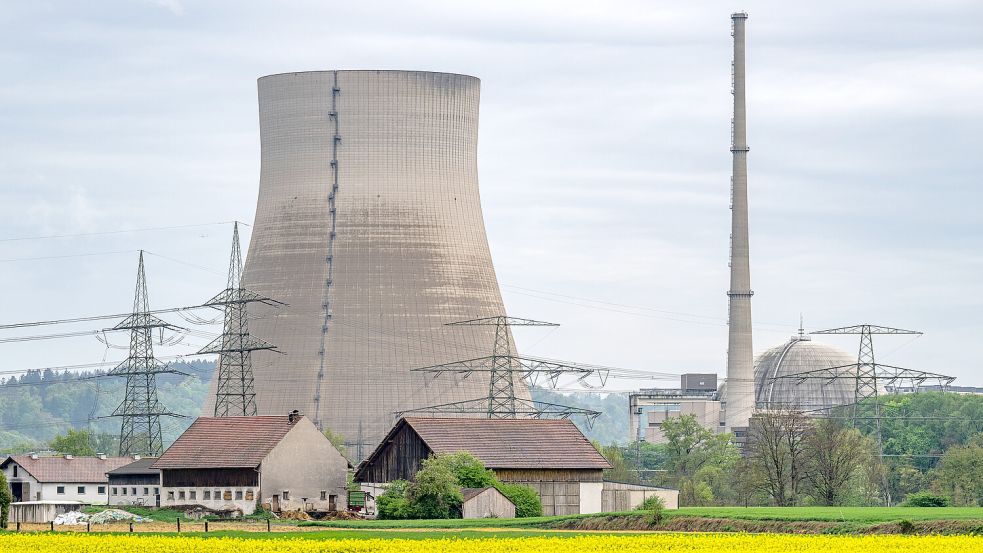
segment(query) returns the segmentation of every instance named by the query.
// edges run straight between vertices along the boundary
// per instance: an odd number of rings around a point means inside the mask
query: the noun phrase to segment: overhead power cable
[[[109,235],[142,232],[194,228],[219,225],[232,224],[237,221],[221,221],[216,222],[192,224],[137,228],[133,229],[123,229],[78,233],[70,233],[20,237],[4,238],[0,238],[0,242],[9,242],[67,238]],[[248,226],[246,223],[239,223]]]

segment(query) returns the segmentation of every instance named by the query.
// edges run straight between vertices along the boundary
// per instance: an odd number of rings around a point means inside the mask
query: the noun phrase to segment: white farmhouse
[[[7,456],[0,465],[7,479],[15,502],[40,501],[76,501],[87,504],[106,504],[108,500],[108,478],[106,473],[134,461],[133,457],[108,457],[104,455],[80,457],[70,455],[58,456],[40,456],[36,454]]]

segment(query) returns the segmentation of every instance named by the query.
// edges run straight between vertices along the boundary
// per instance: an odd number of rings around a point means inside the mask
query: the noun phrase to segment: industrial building
[[[854,365],[858,362],[856,356],[829,345],[814,341],[800,329],[799,334],[791,337],[787,342],[769,349],[756,358],[754,388],[757,409],[788,407],[808,412],[854,403],[855,395],[854,382],[849,379],[837,379],[830,381],[814,379],[800,380],[786,377],[811,371]]]
[[[472,76],[416,71],[318,71],[272,75],[258,79],[262,166],[257,209],[243,277],[243,288],[287,304],[279,308],[250,305],[250,333],[278,348],[278,352],[253,351],[253,369],[258,415],[275,415],[297,409],[307,414],[318,427],[343,435],[354,458],[373,449],[394,423],[394,413],[487,396],[489,383],[487,373],[434,379],[410,369],[487,356],[496,336],[494,326],[444,326],[456,321],[503,315],[504,309],[485,233],[477,180],[479,80]],[[516,396],[530,398],[524,383],[516,381]],[[215,381],[203,411],[213,412]]]
[[[214,511],[253,513],[260,502],[275,512],[288,510],[331,511],[344,507],[348,462],[308,418],[296,413],[280,416],[222,417],[200,417],[150,467],[161,471],[161,507],[203,506]]]
[[[716,430],[721,424],[722,420],[716,374],[682,374],[679,389],[644,389],[629,395],[629,423],[632,439],[653,443],[665,443],[661,428],[662,424],[667,418],[694,415],[701,426]]]

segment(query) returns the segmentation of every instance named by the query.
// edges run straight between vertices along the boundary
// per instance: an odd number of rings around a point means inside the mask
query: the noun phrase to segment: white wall
[[[94,504],[106,504],[108,501],[108,484],[104,483],[42,483],[41,486],[42,495],[41,500],[72,501],[77,501]],[[64,487],[64,493],[58,493],[58,487]],[[84,487],[84,493],[79,493],[78,489],[80,486]],[[101,487],[103,493],[97,493]]]
[[[589,514],[602,512],[602,493],[604,485],[603,482],[580,482],[580,514]]]
[[[263,503],[272,503],[272,496],[277,494],[281,510],[306,510],[311,507],[315,510],[328,510],[331,496],[335,496],[335,508],[342,510],[347,507],[347,461],[309,419],[305,417],[300,419],[279,444],[270,451],[260,466],[260,484]],[[289,491],[289,499],[284,500],[284,491]],[[302,498],[306,498],[306,508]],[[323,491],[325,500],[321,499]]]
[[[139,505],[156,506],[156,493],[162,493],[161,485],[145,484],[134,484],[126,485],[116,484],[109,486],[108,493],[109,491],[108,502],[111,505]],[[134,488],[137,493],[133,494]],[[125,495],[123,492],[124,488],[126,491]]]

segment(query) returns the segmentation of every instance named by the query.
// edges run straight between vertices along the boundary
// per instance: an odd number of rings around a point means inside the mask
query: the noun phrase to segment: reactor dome
[[[856,365],[856,356],[829,345],[812,341],[810,337],[801,333],[785,343],[767,350],[755,359],[754,373],[756,404],[757,409],[767,409],[782,406],[811,411],[854,402],[855,384],[851,379],[841,379],[833,381],[818,379],[801,380],[781,377],[818,369]]]

